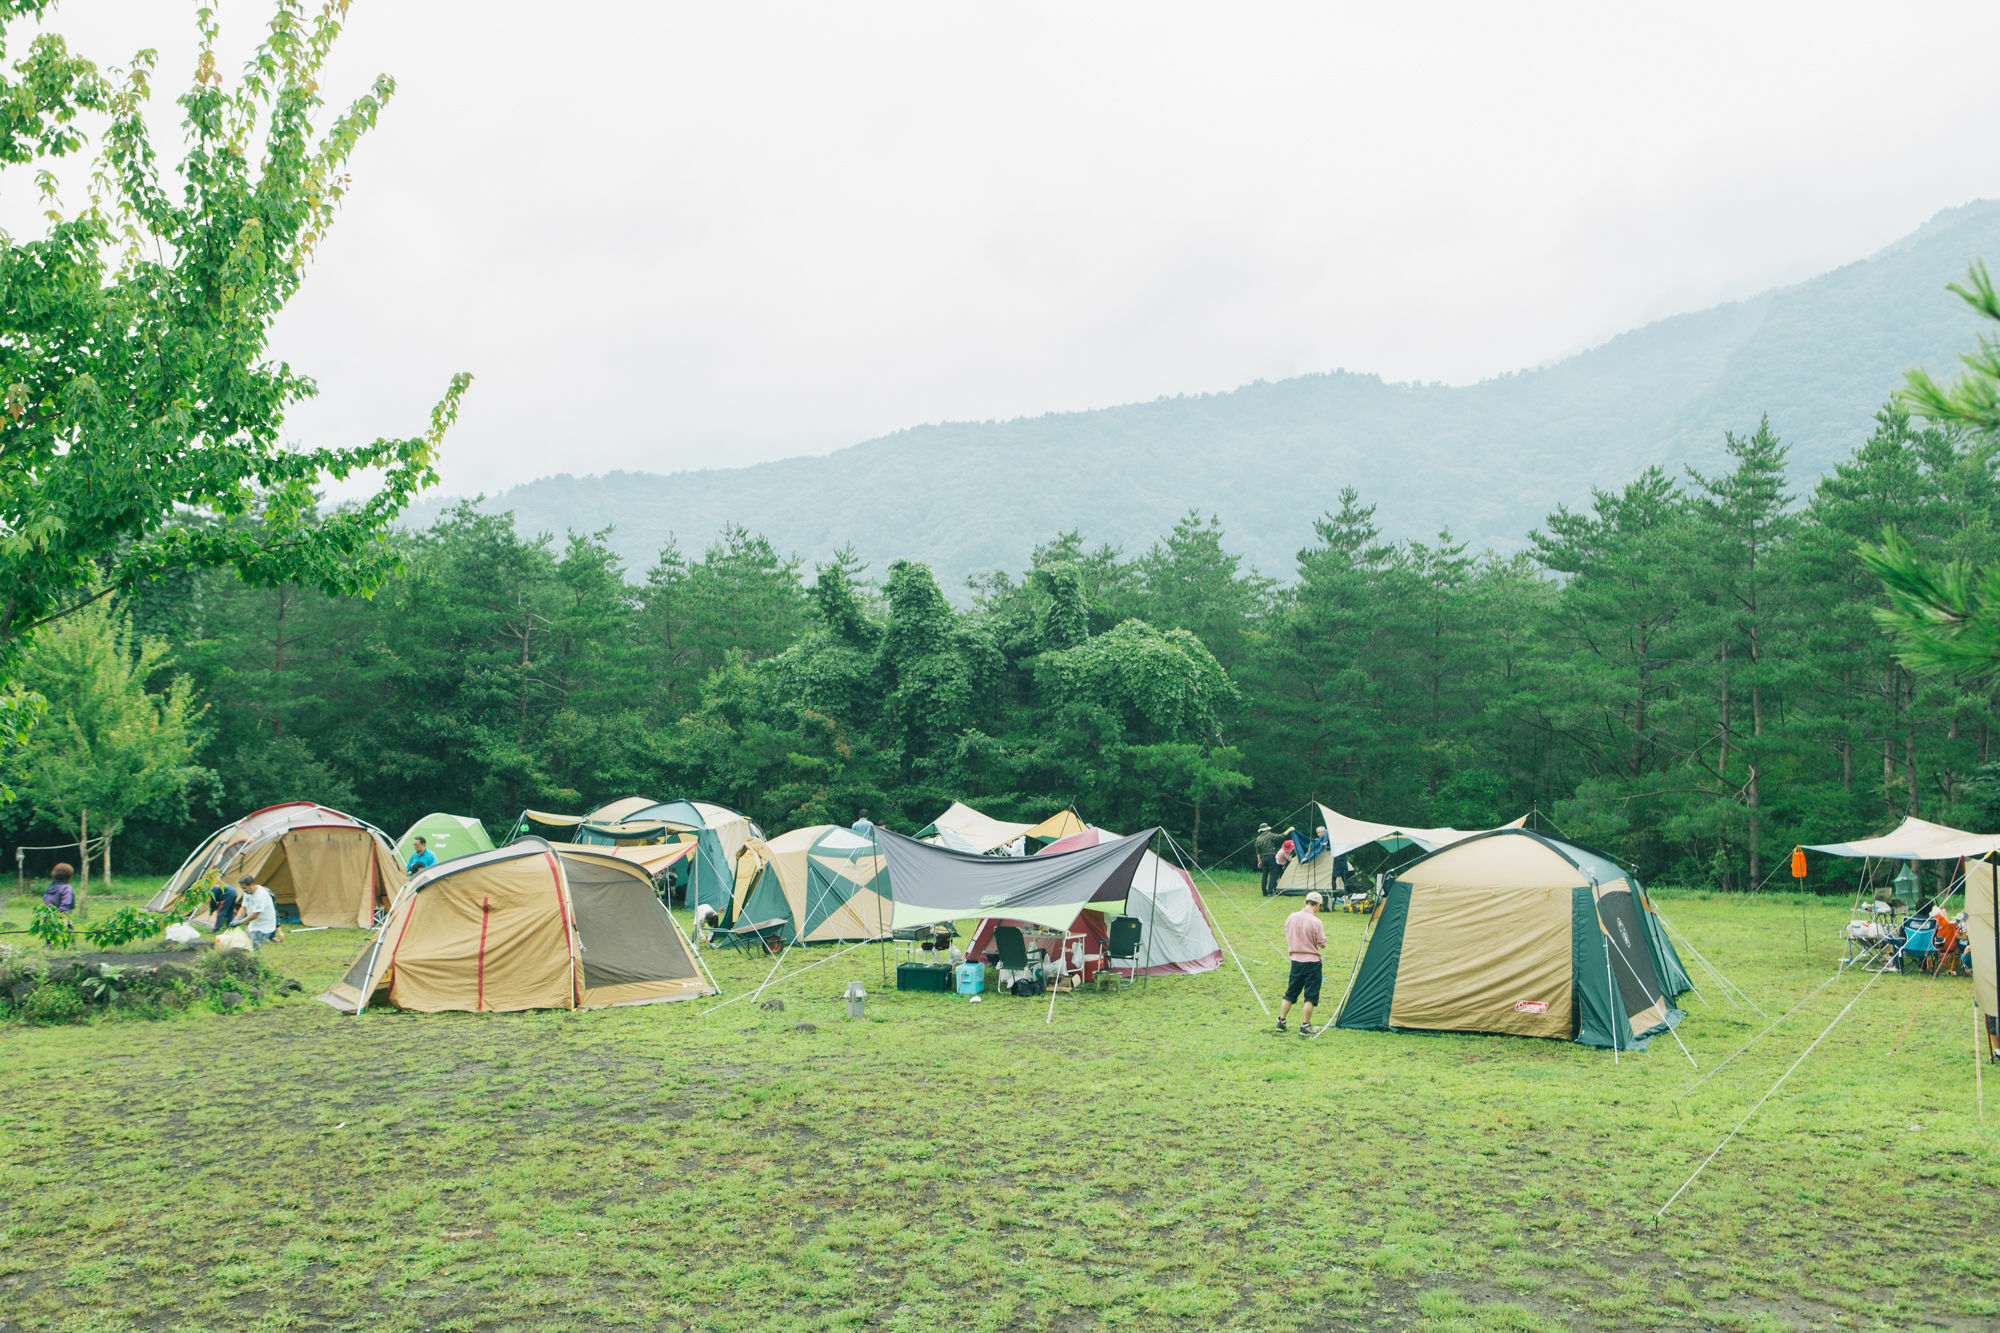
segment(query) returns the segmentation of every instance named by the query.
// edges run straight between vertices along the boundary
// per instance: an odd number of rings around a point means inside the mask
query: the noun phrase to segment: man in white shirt
[[[240,898],[237,920],[247,931],[253,947],[259,949],[274,938],[278,927],[275,903],[269,890],[256,882],[253,876],[246,874],[240,878]]]

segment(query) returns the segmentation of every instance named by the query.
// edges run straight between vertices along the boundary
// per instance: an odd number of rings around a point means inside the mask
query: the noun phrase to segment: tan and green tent
[[[207,910],[206,895],[196,896],[197,885],[212,870],[231,883],[246,873],[271,890],[274,902],[305,926],[367,927],[373,924],[377,907],[387,908],[405,878],[402,865],[382,830],[346,814],[311,802],[292,802],[255,811],[209,836],[146,905],[149,912]]]
[[[687,941],[660,902],[645,869],[613,855],[554,846],[531,837],[499,849],[439,864],[411,879],[379,929],[321,1001],[353,1013],[372,1002],[418,1011],[505,1011],[657,1003],[717,993]]]
[[[780,937],[790,944],[877,939],[890,933],[894,904],[888,899],[884,861],[875,840],[831,824],[801,828],[768,840],[750,838],[736,862],[737,874],[729,918],[740,925],[783,921]]]
[[[1552,1038],[1620,1049],[1643,1049],[1652,1036],[1676,1026],[1684,1015],[1674,1002],[1693,986],[1636,877],[1602,855],[1521,828],[1480,833],[1436,850],[1401,869],[1387,888],[1356,974],[1335,1023],[1339,1028],[1487,1032]]]

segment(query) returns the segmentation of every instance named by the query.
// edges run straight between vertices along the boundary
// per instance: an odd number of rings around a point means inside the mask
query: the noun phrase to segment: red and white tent
[[[1138,919],[1142,926],[1136,975],[1194,974],[1217,969],[1223,956],[1207,917],[1206,908],[1189,874],[1148,850],[1135,870],[1125,907],[1126,913]],[[1102,954],[1112,914],[1090,908],[1079,915],[1071,929],[1086,936],[1088,953]],[[1071,851],[1094,846],[1121,836],[1092,826],[1048,845],[1038,855]],[[982,921],[967,950],[976,957],[992,949],[992,927],[1010,922],[998,918]]]

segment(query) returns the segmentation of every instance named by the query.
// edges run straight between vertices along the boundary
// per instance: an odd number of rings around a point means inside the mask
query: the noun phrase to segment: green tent
[[[1637,878],[1600,854],[1520,828],[1478,834],[1436,850],[1404,867],[1389,886],[1336,1026],[1350,1029],[1468,1031],[1547,1037],[1618,1049],[1643,1049],[1652,1036],[1676,1026],[1684,1015],[1674,1002],[1693,987]]]
[[[441,813],[431,813],[416,821],[402,836],[397,845],[397,855],[404,865],[414,853],[414,839],[420,836],[426,839],[427,846],[440,863],[475,853],[494,850],[494,845],[480,820],[470,817]]]

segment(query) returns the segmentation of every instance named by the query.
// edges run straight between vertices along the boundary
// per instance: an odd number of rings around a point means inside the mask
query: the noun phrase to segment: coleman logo
[[[1546,1013],[1548,1009],[1548,1002],[1537,1000],[1525,1000],[1514,1003],[1515,1012],[1537,1014]]]
[[[986,908],[994,907],[1006,902],[1008,895],[1003,894],[990,894],[982,896],[979,900],[979,906]]]

